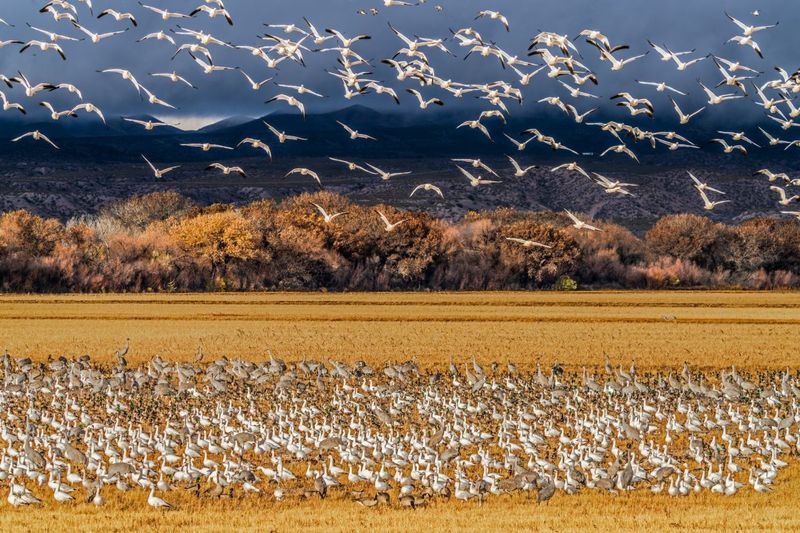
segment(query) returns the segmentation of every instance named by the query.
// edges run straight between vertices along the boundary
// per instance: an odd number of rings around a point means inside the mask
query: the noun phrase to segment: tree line
[[[356,204],[343,196],[327,192],[300,195],[280,201],[262,200],[243,206],[217,204],[202,207],[176,192],[157,192],[112,203],[95,215],[76,216],[65,224],[21,210],[0,214],[0,290],[8,292],[110,292],[247,290],[501,290],[617,288],[654,289],[692,287],[716,288],[731,287],[762,289],[800,287],[800,225],[796,221],[757,217],[737,225],[720,224],[702,216],[683,214],[664,216],[641,238],[616,223],[592,222],[604,231],[576,230],[564,213],[520,211],[506,208],[470,213],[458,221],[439,220],[423,212],[400,211],[387,205],[368,206]],[[345,211],[344,215],[326,224],[312,204],[322,205],[328,212]],[[393,220],[407,219],[393,231],[387,233],[376,210]],[[552,248],[524,247],[505,238],[516,237],[545,243]]]

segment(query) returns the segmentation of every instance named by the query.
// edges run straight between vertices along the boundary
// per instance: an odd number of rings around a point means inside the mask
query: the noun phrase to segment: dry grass
[[[286,358],[361,359],[377,363],[416,355],[421,366],[441,364],[452,356],[533,364],[538,356],[545,364],[555,359],[571,365],[602,365],[604,352],[622,364],[634,359],[639,367],[679,366],[686,359],[696,366],[800,368],[800,293],[693,292],[689,293],[599,293],[333,294],[117,295],[87,296],[0,296],[0,348],[41,359],[50,354],[110,356],[128,336],[131,340],[130,362],[137,363],[155,354],[184,360],[192,358],[199,341],[210,358],[220,355],[261,359],[268,349]],[[164,496],[178,508],[166,513],[147,508],[143,492],[114,497],[105,508],[48,503],[41,509],[12,509],[5,505],[0,516],[0,531],[76,530],[103,531],[197,530],[428,531],[479,530],[527,531],[612,530],[744,530],[800,530],[800,516],[795,503],[800,495],[800,465],[793,462],[769,496],[746,490],[733,497],[705,493],[676,499],[643,491],[615,496],[587,490],[575,496],[559,495],[541,507],[522,496],[492,498],[481,508],[452,500],[414,511],[394,509],[365,509],[335,496],[330,500],[278,503],[267,497],[249,497],[232,501],[199,500],[180,491]]]
[[[697,366],[710,368],[734,364],[773,368],[800,367],[800,353],[797,349],[800,327],[800,293],[696,292],[603,292],[563,294],[553,293],[334,294],[117,295],[32,297],[28,296],[0,296],[0,348],[41,358],[51,354],[109,356],[130,336],[132,362],[141,362],[155,354],[183,360],[192,358],[200,342],[209,356],[224,355],[254,359],[264,358],[268,349],[279,356],[351,360],[362,358],[372,363],[417,356],[422,366],[475,357],[484,362],[492,360],[533,364],[538,357],[546,364],[556,359],[571,365],[602,365],[605,353],[623,364],[633,360],[642,368],[681,364],[686,360]]]
[[[773,493],[766,495],[747,490],[732,497],[707,493],[679,498],[651,494],[645,490],[616,496],[587,490],[575,496],[556,495],[548,504],[539,505],[523,496],[491,498],[483,507],[450,499],[416,511],[393,508],[364,509],[352,502],[336,498],[301,502],[276,503],[269,497],[247,497],[239,501],[200,500],[174,492],[164,496],[178,508],[165,512],[151,509],[145,504],[146,494],[140,493],[114,496],[113,501],[101,508],[83,504],[58,505],[50,502],[42,509],[11,508],[5,505],[0,516],[0,531],[80,530],[85,531],[205,531],[218,532],[241,531],[376,531],[385,532],[483,530],[498,531],[732,531],[797,531],[800,527],[800,515],[797,511],[796,503],[800,488],[800,467],[795,464],[784,472]]]

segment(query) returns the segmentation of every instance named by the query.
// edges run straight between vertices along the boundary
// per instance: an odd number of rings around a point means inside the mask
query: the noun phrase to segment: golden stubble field
[[[361,359],[374,363],[417,356],[420,366],[439,365],[450,360],[467,361],[473,356],[482,362],[511,360],[524,366],[557,361],[572,366],[604,364],[606,354],[614,362],[652,368],[689,362],[698,367],[711,368],[730,365],[771,368],[800,367],[800,293],[730,292],[596,292],[588,293],[527,293],[229,294],[0,296],[0,349],[41,359],[51,355],[109,357],[130,337],[130,362],[141,362],[156,354],[178,360],[192,360],[199,344],[209,358],[223,355],[258,360],[267,357],[268,350],[282,358]]]
[[[440,366],[450,360],[513,361],[520,366],[549,365],[555,360],[570,367],[603,365],[606,353],[613,363],[652,369],[689,363],[707,369],[735,365],[740,368],[800,369],[800,293],[688,292],[601,292],[593,293],[293,294],[0,296],[0,349],[42,360],[50,354],[70,357],[88,353],[95,359],[112,359],[114,351],[130,337],[129,363],[137,365],[157,353],[166,358],[192,360],[200,343],[208,359],[223,355],[259,360],[267,357],[267,350],[287,360],[299,358],[362,360],[372,363],[416,357],[421,367]],[[267,496],[213,501],[175,492],[168,497],[178,509],[164,513],[147,507],[142,491],[116,498],[100,509],[84,504],[57,505],[51,502],[37,509],[3,507],[0,520],[1,531],[77,530],[90,531],[149,531],[153,530],[264,531],[451,531],[464,530],[547,531],[594,530],[605,531],[800,530],[800,466],[794,461],[770,495],[747,490],[733,497],[706,493],[677,498],[640,491],[615,496],[588,490],[574,496],[558,495],[542,506],[522,496],[492,498],[482,507],[452,500],[414,511],[394,508],[364,509],[346,499],[276,502]]]

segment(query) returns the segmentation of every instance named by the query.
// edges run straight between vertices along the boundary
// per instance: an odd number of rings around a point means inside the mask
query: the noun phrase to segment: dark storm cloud
[[[130,69],[139,80],[159,96],[179,107],[181,114],[201,115],[262,114],[275,108],[262,102],[278,91],[274,85],[254,94],[237,71],[204,75],[185,52],[170,61],[175,48],[165,41],[134,42],[146,33],[181,26],[207,32],[235,44],[268,44],[256,38],[267,30],[262,23],[294,23],[304,28],[302,16],[306,16],[320,29],[333,26],[348,35],[368,32],[374,39],[355,44],[353,48],[373,63],[373,77],[399,88],[417,86],[412,82],[397,83],[392,70],[378,60],[392,56],[401,43],[389,30],[387,21],[408,35],[450,38],[450,29],[473,25],[484,37],[510,53],[525,57],[529,39],[541,29],[574,36],[584,28],[602,30],[614,44],[628,43],[632,50],[619,53],[622,58],[648,51],[647,38],[676,50],[696,49],[696,56],[712,53],[753,66],[774,78],[773,66],[779,65],[791,71],[798,67],[800,9],[794,0],[713,2],[617,0],[612,2],[592,0],[546,2],[527,0],[469,0],[429,2],[414,8],[384,8],[379,1],[299,0],[277,2],[256,0],[227,0],[226,5],[236,22],[232,29],[220,18],[210,19],[201,13],[197,18],[165,21],[131,1],[95,1],[94,16],[107,7],[136,14],[139,27],[95,45],[87,41],[62,43],[68,58],[64,63],[53,53],[19,54],[17,45],[0,49],[0,72],[10,76],[20,69],[33,81],[72,81],[84,90],[86,98],[110,113],[149,113],[164,111],[141,101],[131,85],[117,76],[96,73],[98,69],[117,67]],[[621,88],[631,88],[634,79],[667,82],[692,94],[681,102],[686,111],[703,105],[703,95],[696,81],[699,77],[713,87],[721,77],[710,60],[678,73],[672,63],[662,63],[654,52],[618,72],[611,72],[607,63],[598,62],[596,50],[579,40],[577,44],[588,66],[599,74],[601,86],[586,88],[606,98]],[[243,51],[211,47],[216,64],[242,67],[257,80],[270,76],[283,83],[305,84],[330,96],[324,100],[303,97],[311,112],[348,105],[341,96],[341,83],[324,71],[336,69],[336,53],[306,53],[307,68],[285,61],[275,73]],[[500,79],[516,81],[512,70],[503,70],[495,58],[471,57],[464,62],[465,49],[448,39],[447,46],[459,57],[450,57],[436,50],[427,52],[440,77],[467,82],[482,82]],[[0,16],[17,27],[0,27],[0,39],[26,39],[43,37],[27,28],[25,23],[72,36],[83,36],[67,22],[56,23],[50,15],[37,13],[43,3],[24,0],[0,0]],[[750,48],[723,43],[740,30],[724,16],[725,10],[743,20],[767,24],[780,20],[779,27],[756,34],[766,58],[760,60]],[[525,90],[527,112],[543,108],[531,102],[547,94],[564,94],[557,82],[540,75]],[[81,23],[94,31],[110,31],[130,26],[107,17],[99,20],[90,15],[84,5],[75,0]],[[763,117],[763,113],[749,99],[715,109],[713,116],[728,118],[733,109],[741,119]],[[472,20],[480,9],[497,9],[509,17],[512,31],[508,34],[496,20]],[[147,73],[177,71],[199,86],[197,90],[151,77]],[[151,0],[145,3],[186,13],[202,1]],[[662,113],[671,113],[667,99],[648,88],[637,86],[635,93],[654,97]],[[373,107],[390,107],[386,96],[370,95],[353,101]],[[459,101],[448,97],[447,105],[478,106],[485,102],[466,97]],[[358,16],[355,10],[377,6],[379,16]],[[66,94],[46,97],[56,102],[73,102]],[[404,109],[414,110],[413,101],[404,93]],[[191,38],[173,35],[178,42],[194,42]],[[422,91],[438,95],[442,90],[432,87]],[[762,16],[753,18],[750,11],[759,7]],[[444,7],[443,13],[434,12],[436,2]],[[579,107],[587,108],[594,103],[581,100]],[[612,111],[624,118],[625,109]]]

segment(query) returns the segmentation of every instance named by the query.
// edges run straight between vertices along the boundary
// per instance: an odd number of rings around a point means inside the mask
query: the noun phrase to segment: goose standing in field
[[[376,210],[380,217],[384,225],[385,229],[387,233],[391,232],[403,223],[407,222],[407,219],[401,219],[395,222],[391,222],[382,211]]]
[[[316,203],[312,203],[312,204],[322,216],[325,223],[328,224],[332,222],[336,218],[343,215],[347,214],[347,211],[333,213],[329,214],[323,207]]]
[[[507,237],[506,240],[520,244],[523,248],[532,248],[536,247],[540,248],[551,249],[552,247],[551,245],[547,245],[536,241],[519,238],[511,237]]]
[[[180,165],[175,166],[167,167],[163,169],[158,169],[143,155],[145,154],[140,154],[141,156],[150,168],[153,173],[154,177],[158,179],[162,178],[168,173],[180,167]]]
[[[27,137],[31,137],[32,139],[37,141],[42,140],[46,142],[56,149],[60,148],[47,137],[38,130],[35,130],[30,132],[25,133],[17,137],[12,139],[11,142],[17,142]]]
[[[204,170],[217,170],[221,171],[223,175],[229,175],[233,173],[238,174],[243,178],[247,178],[249,177],[246,173],[241,167],[237,166],[233,166],[229,167],[224,165],[220,163],[215,162],[208,165]]]
[[[370,135],[363,134],[351,128],[342,122],[337,120],[336,122],[347,132],[351,140],[363,139],[368,140],[378,140]]]
[[[413,197],[414,194],[419,190],[432,191],[437,194],[444,200],[444,196],[440,188],[430,183],[425,183],[416,186],[412,191],[408,197]]]
[[[148,505],[152,507],[166,509],[171,509],[173,505],[171,505],[161,498],[154,495],[155,487],[154,485],[150,490],[149,497],[148,495],[147,501]]]
[[[588,224],[578,219],[574,214],[567,210],[564,211],[573,222],[572,226],[579,230],[584,229],[592,231],[602,231],[601,229],[594,226]]]

